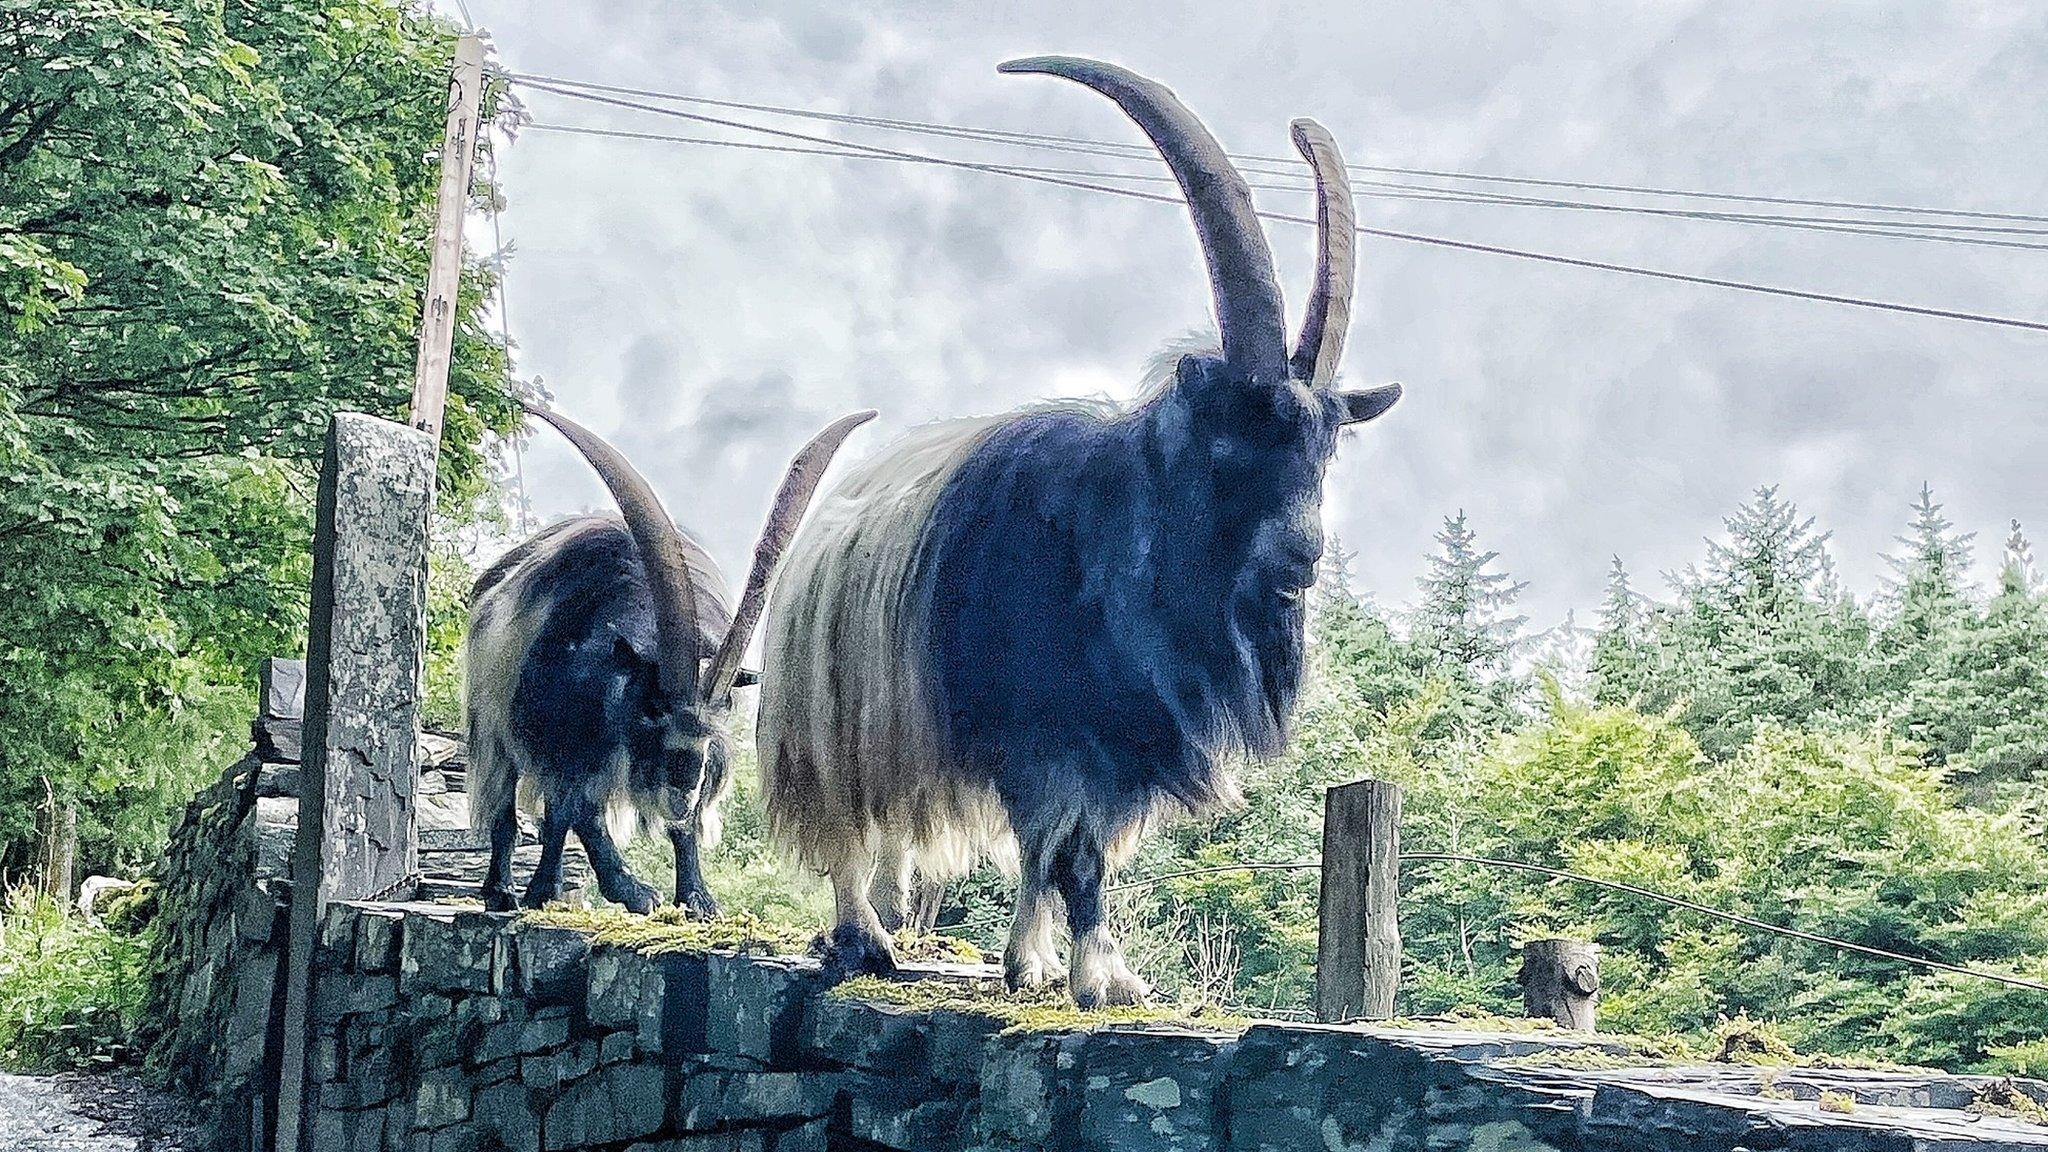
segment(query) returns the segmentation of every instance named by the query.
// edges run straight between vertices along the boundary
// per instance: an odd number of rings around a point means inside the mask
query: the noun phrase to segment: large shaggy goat
[[[894,964],[886,929],[898,923],[913,874],[945,875],[1014,836],[1021,855],[1020,888],[1004,966],[1012,986],[1040,983],[1055,971],[1053,900],[1063,902],[1073,941],[1068,988],[1080,1005],[1137,1002],[1147,995],[1104,923],[1103,883],[1156,816],[1211,809],[1235,794],[1226,761],[1279,749],[1303,670],[1304,597],[1323,549],[1320,488],[1341,427],[1377,417],[1398,399],[1398,385],[1348,392],[1331,387],[1348,319],[1353,268],[1353,210],[1341,158],[1320,125],[1296,120],[1292,135],[1318,178],[1321,255],[1301,334],[1290,354],[1272,258],[1244,182],[1213,137],[1167,88],[1110,64],[1050,56],[1011,62],[1001,70],[1066,76],[1111,97],[1144,130],[1179,180],[1207,261],[1220,331],[1220,352],[1179,356],[1132,409],[1067,404],[926,427],[870,460],[827,495],[795,542],[769,614],[758,738],[772,825],[806,863],[830,875],[837,909],[827,955],[836,970],[885,970]]]
[[[835,451],[873,411],[842,417],[814,438],[792,462],[762,533],[738,610],[729,609],[724,580],[701,545],[674,524],[643,477],[607,443],[559,414],[529,409],[573,442],[610,489],[621,516],[584,515],[554,524],[510,551],[477,579],[466,651],[466,708],[471,760],[472,826],[490,832],[492,855],[482,890],[487,909],[510,910],[518,905],[511,868],[518,832],[515,797],[539,809],[542,856],[525,893],[524,906],[539,907],[560,894],[565,836],[578,834],[604,897],[643,914],[654,907],[657,893],[627,870],[615,840],[649,824],[664,826],[675,850],[675,903],[699,916],[716,915],[716,905],[702,879],[699,852],[717,841],[720,803],[729,785],[727,744],[719,723],[740,680],[739,660],[762,609],[771,573]]]

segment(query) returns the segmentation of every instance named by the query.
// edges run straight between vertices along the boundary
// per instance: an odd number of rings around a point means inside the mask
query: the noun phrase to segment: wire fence
[[[1180,207],[1185,203],[1180,196],[1099,182],[1119,176],[1092,171],[1084,178],[1014,165],[953,158],[812,134],[605,94],[607,86],[508,72],[503,77],[527,89],[582,101],[796,142],[835,157],[859,156],[969,171]],[[2048,323],[1961,309],[1943,308],[1653,268],[1420,233],[1358,225],[1358,234],[1410,243],[1779,297],[2048,333]],[[1316,216],[1263,211],[1257,214],[1267,220],[1315,226]],[[1813,229],[1878,235],[1878,231],[1809,223]],[[1980,241],[2005,246],[2040,247],[2015,241]],[[726,141],[724,147],[745,147],[745,141]],[[700,139],[681,139],[685,143],[707,143]],[[556,125],[554,131],[577,127]]]
[[[1892,951],[1777,924],[1633,884],[1520,861],[1443,852],[1404,852],[1398,857],[1401,863],[1457,863],[1526,872],[1613,890],[1761,931],[1898,963],[1990,981],[2039,992],[2048,992],[2048,983]],[[1148,889],[1170,881],[1226,874],[1269,871],[1321,871],[1321,861],[1302,861],[1222,865],[1168,872],[1105,888],[1106,893],[1118,893]]]

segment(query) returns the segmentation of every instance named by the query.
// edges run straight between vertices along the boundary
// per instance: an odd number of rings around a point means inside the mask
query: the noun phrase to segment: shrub
[[[90,922],[25,887],[8,893],[0,910],[0,1069],[36,1072],[118,1063],[130,1058],[133,1036],[147,988],[145,936]]]

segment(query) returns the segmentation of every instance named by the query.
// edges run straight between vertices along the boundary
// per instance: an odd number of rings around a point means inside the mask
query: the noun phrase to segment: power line
[[[755,102],[718,99],[673,92],[526,73],[507,73],[508,79],[738,110],[897,131],[1015,145],[1025,145],[1151,161],[1157,156],[1143,144],[845,113]],[[1732,202],[2048,224],[2048,215],[2010,212],[1938,208],[1844,200],[1720,192],[1613,183],[1506,176],[1457,170],[1360,164],[1353,163],[1346,167],[1361,172],[1673,198],[1690,198]],[[1228,153],[1233,160],[1255,164],[1280,164],[1291,170],[1300,164],[1294,157]]]
[[[1484,194],[1365,181],[1353,183],[1353,198],[1432,203],[1527,206],[1632,213],[1716,222],[1744,223],[1845,235],[1917,240],[1995,248],[2048,251],[2048,243],[2003,240],[1974,235],[1946,235],[1904,230],[1894,222],[1862,219],[1777,217],[1671,209],[1653,209]],[[938,158],[872,154],[856,150],[858,145],[835,141],[831,147],[780,146],[706,137],[604,128],[598,126],[536,122],[523,128],[564,133],[779,153],[910,163],[938,163]],[[1153,183],[1174,184],[1174,177],[1161,173],[1133,173],[1049,166],[1003,164],[1004,171]],[[1307,194],[1313,191],[1312,184],[1247,180],[1250,188]],[[2048,230],[2015,230],[2026,234],[2048,236]],[[1311,179],[1306,172],[1289,174],[1299,182]],[[1913,225],[1917,227],[1945,227],[1941,225]]]
[[[1624,882],[1604,879],[1555,868],[1508,860],[1451,853],[1417,852],[1399,854],[1401,863],[1450,862],[1524,871],[1614,890],[1758,930],[1899,963],[1991,981],[2035,991],[2048,992],[2048,983],[1914,956],[1795,929]],[[1171,872],[1103,889],[1111,893],[1147,888],[1172,880],[1238,872],[1320,870],[1320,861],[1309,861],[1215,866]]]
[[[1402,231],[1358,226],[1358,233],[1394,240],[1678,282],[1871,309],[1963,321],[2047,333],[2048,323],[1953,309],[1946,309],[1671,271]],[[981,162],[950,159],[862,143],[844,141],[558,87],[528,79],[527,86],[572,98],[766,135],[916,162],[1017,178],[1059,186],[1184,207],[1182,198]],[[1257,213],[1266,219],[1314,226],[1315,218],[1270,212]]]

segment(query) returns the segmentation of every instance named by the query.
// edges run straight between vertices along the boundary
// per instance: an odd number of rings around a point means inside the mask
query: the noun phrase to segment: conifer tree
[[[1903,690],[1925,671],[1955,629],[1964,626],[1970,607],[1968,576],[1974,533],[1958,533],[1933,496],[1931,486],[1923,483],[1907,533],[1895,538],[1903,550],[1885,558],[1891,572],[1879,599],[1886,620],[1880,639],[1885,685]]]
[[[1680,597],[1667,626],[1658,629],[1656,673],[1641,694],[1643,707],[1654,710],[1682,704],[1684,722],[1711,755],[1729,755],[1771,719],[1794,724],[1846,721],[1863,715],[1869,670],[1869,628],[1865,612],[1839,587],[1827,549],[1829,537],[1768,485],[1725,520],[1726,541],[1709,541],[1705,569],[1689,568],[1675,582]]]
[[[1418,671],[1445,682],[1449,690],[1442,723],[1431,729],[1434,738],[1504,729],[1512,724],[1514,705],[1524,685],[1513,673],[1513,662],[1527,644],[1523,631],[1528,619],[1512,610],[1527,585],[1491,568],[1499,553],[1481,549],[1462,509],[1436,535],[1438,550],[1429,558],[1427,572],[1418,582],[1422,595],[1408,619],[1408,648]]]
[[[1602,703],[1627,703],[1644,689],[1652,656],[1651,607],[1645,597],[1635,591],[1620,555],[1612,556],[1606,589],[1596,623],[1591,661],[1593,698]]]
[[[1505,673],[1524,642],[1522,632],[1528,618],[1511,611],[1527,582],[1516,582],[1507,573],[1487,570],[1499,558],[1496,551],[1480,551],[1463,510],[1445,520],[1444,528],[1436,536],[1439,550],[1429,558],[1427,574],[1418,581],[1423,596],[1410,618],[1411,640],[1424,660],[1433,666],[1463,668],[1482,680]]]

